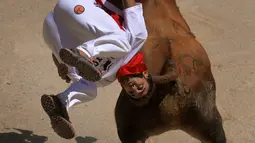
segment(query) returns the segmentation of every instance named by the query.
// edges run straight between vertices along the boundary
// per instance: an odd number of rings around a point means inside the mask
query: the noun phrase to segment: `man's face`
[[[149,75],[147,71],[146,71],[142,73],[144,75],[141,77],[131,77],[126,80],[125,80],[122,82],[121,83],[122,86],[129,96],[130,95],[132,98],[139,99],[145,96],[149,93],[150,89],[151,88],[149,83],[148,81],[148,77]]]

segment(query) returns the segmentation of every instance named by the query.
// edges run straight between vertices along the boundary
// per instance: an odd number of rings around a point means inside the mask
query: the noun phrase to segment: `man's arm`
[[[143,10],[142,3],[136,2],[134,1],[136,0],[122,0],[123,6],[124,22],[124,26],[128,34],[130,34],[130,38],[132,49],[136,48],[137,47],[141,48],[148,36],[148,34],[144,18],[143,14]]]

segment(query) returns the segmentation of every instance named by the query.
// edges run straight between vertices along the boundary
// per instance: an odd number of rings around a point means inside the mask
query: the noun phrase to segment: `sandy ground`
[[[62,139],[55,134],[50,127],[49,121],[46,115],[42,110],[40,104],[40,96],[45,93],[56,93],[65,89],[68,85],[63,82],[57,75],[57,71],[52,62],[50,52],[44,43],[41,35],[42,21],[48,11],[50,11],[56,2],[56,0],[0,0],[0,13],[1,17],[0,22],[1,27],[0,50],[0,143],[26,143],[30,142],[35,143],[91,143],[95,142],[104,143],[119,143],[114,122],[113,111],[114,107],[120,88],[116,82],[107,88],[99,89],[99,96],[93,101],[73,108],[70,115],[77,131],[77,137],[72,140],[66,140]],[[224,119],[224,126],[228,139],[233,143],[254,143],[255,141],[255,77],[255,10],[255,4],[254,0],[246,0],[242,3],[238,0],[196,0],[177,0],[182,13],[196,35],[206,49],[211,59],[213,71],[217,84],[217,102]],[[188,135],[180,131],[172,131],[153,138],[155,143],[165,143],[169,142],[178,143],[199,143]]]

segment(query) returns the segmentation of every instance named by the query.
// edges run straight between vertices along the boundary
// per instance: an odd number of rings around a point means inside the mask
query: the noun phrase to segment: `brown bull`
[[[148,67],[148,71],[152,76],[154,87],[153,94],[148,105],[140,106],[133,100],[122,90],[118,99],[115,110],[115,115],[119,138],[124,143],[135,143],[139,141],[144,142],[149,136],[158,135],[164,132],[174,129],[181,129],[202,142],[225,143],[226,139],[222,124],[222,119],[217,109],[215,101],[216,95],[216,87],[214,78],[212,74],[210,61],[206,52],[199,42],[195,38],[187,24],[180,13],[175,0],[148,0],[143,2],[145,20],[149,34],[149,37],[145,45],[143,50],[146,54],[145,61]],[[117,0],[109,0],[121,9],[121,1]]]

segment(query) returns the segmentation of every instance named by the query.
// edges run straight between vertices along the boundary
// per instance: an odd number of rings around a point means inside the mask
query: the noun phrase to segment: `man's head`
[[[152,79],[150,75],[147,70],[147,68],[144,62],[143,63],[144,55],[145,54],[137,53],[130,61],[130,62],[120,68],[117,73],[117,77],[122,87],[131,98],[138,101],[149,97],[151,96],[149,94],[151,93],[153,84],[152,83]]]
[[[145,97],[149,92],[151,88],[151,80],[150,76],[147,71],[145,71],[139,74],[129,75],[125,76],[119,80],[121,85],[128,95],[135,99],[139,99]]]

